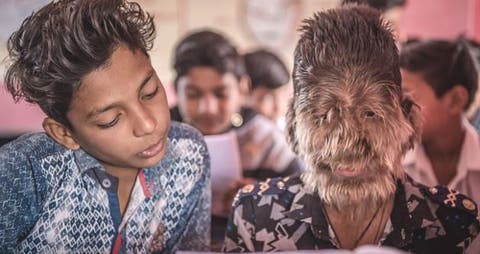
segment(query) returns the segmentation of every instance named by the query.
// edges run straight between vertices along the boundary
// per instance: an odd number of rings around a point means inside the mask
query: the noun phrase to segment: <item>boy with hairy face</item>
[[[316,14],[313,18],[305,20],[295,53],[293,77],[294,93],[287,116],[287,137],[292,148],[305,163],[307,171],[299,177],[269,180],[263,183],[244,187],[238,194],[226,233],[224,251],[269,251],[311,249],[352,249],[365,244],[389,246],[416,253],[462,253],[477,234],[479,229],[476,205],[468,198],[455,191],[439,186],[430,188],[413,183],[405,174],[401,164],[402,155],[411,148],[418,135],[418,107],[402,94],[397,48],[387,23],[381,19],[379,12],[364,6],[347,6]]]

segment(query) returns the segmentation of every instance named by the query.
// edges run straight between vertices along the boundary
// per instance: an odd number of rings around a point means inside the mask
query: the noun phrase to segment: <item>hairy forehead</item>
[[[307,100],[311,102],[339,102],[350,105],[354,105],[358,103],[364,103],[387,102],[392,99],[392,89],[394,89],[394,85],[389,82],[348,81],[344,82],[337,82],[321,81],[316,84],[312,84],[303,88],[298,95],[299,99]]]

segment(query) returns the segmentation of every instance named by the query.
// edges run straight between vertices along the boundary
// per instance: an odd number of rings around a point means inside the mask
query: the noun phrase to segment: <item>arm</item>
[[[0,181],[2,190],[0,194],[0,252],[2,253],[14,251],[15,247],[25,238],[37,219],[41,209],[41,197],[39,194],[47,190],[45,190],[36,184],[41,176],[36,176],[30,160],[25,149],[28,145],[26,142],[16,141],[0,148]]]
[[[193,212],[188,223],[184,234],[180,240],[179,250],[200,251],[205,251],[209,250],[210,246],[210,223],[211,218],[210,211],[211,197],[210,184],[210,180],[209,178],[204,181],[201,188],[201,192],[195,205]]]
[[[199,251],[206,251],[210,249],[211,204],[211,192],[210,169],[210,160],[207,148],[202,136],[198,132],[194,132],[195,134],[192,138],[199,146],[199,152],[197,157],[195,160],[200,172],[191,195],[189,202],[193,207],[183,234],[179,240],[178,250]]]
[[[250,199],[252,197],[248,197],[243,198],[240,190],[235,198],[234,204],[228,222],[226,229],[224,245],[222,249],[223,252],[251,252],[255,251],[253,240],[255,238],[251,235],[255,232],[254,227],[254,223],[250,221],[242,215],[251,215],[253,212],[253,206]]]

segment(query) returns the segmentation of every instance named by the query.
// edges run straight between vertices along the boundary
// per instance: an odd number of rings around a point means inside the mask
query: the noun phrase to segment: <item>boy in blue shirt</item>
[[[9,40],[8,47],[11,63],[4,78],[7,88],[17,101],[22,98],[40,106],[47,116],[43,124],[46,133],[25,135],[0,149],[0,181],[3,187],[0,198],[0,252],[80,252],[85,253],[172,252],[178,249],[193,250],[206,250],[209,244],[209,209],[210,205],[209,160],[205,145],[199,133],[184,125],[171,123],[163,86],[152,66],[147,52],[152,46],[155,35],[154,19],[136,3],[118,0],[81,1],[63,0],[50,3],[27,18]]]

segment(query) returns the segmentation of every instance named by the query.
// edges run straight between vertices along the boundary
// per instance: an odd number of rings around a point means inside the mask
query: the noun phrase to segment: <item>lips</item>
[[[138,154],[141,157],[145,158],[149,158],[153,157],[157,155],[163,150],[164,145],[164,141],[163,137],[160,141],[150,146]]]
[[[361,174],[361,172],[362,171],[353,169],[347,168],[349,169],[342,168],[340,169],[336,169],[335,172],[337,174],[346,177],[355,177]]]

